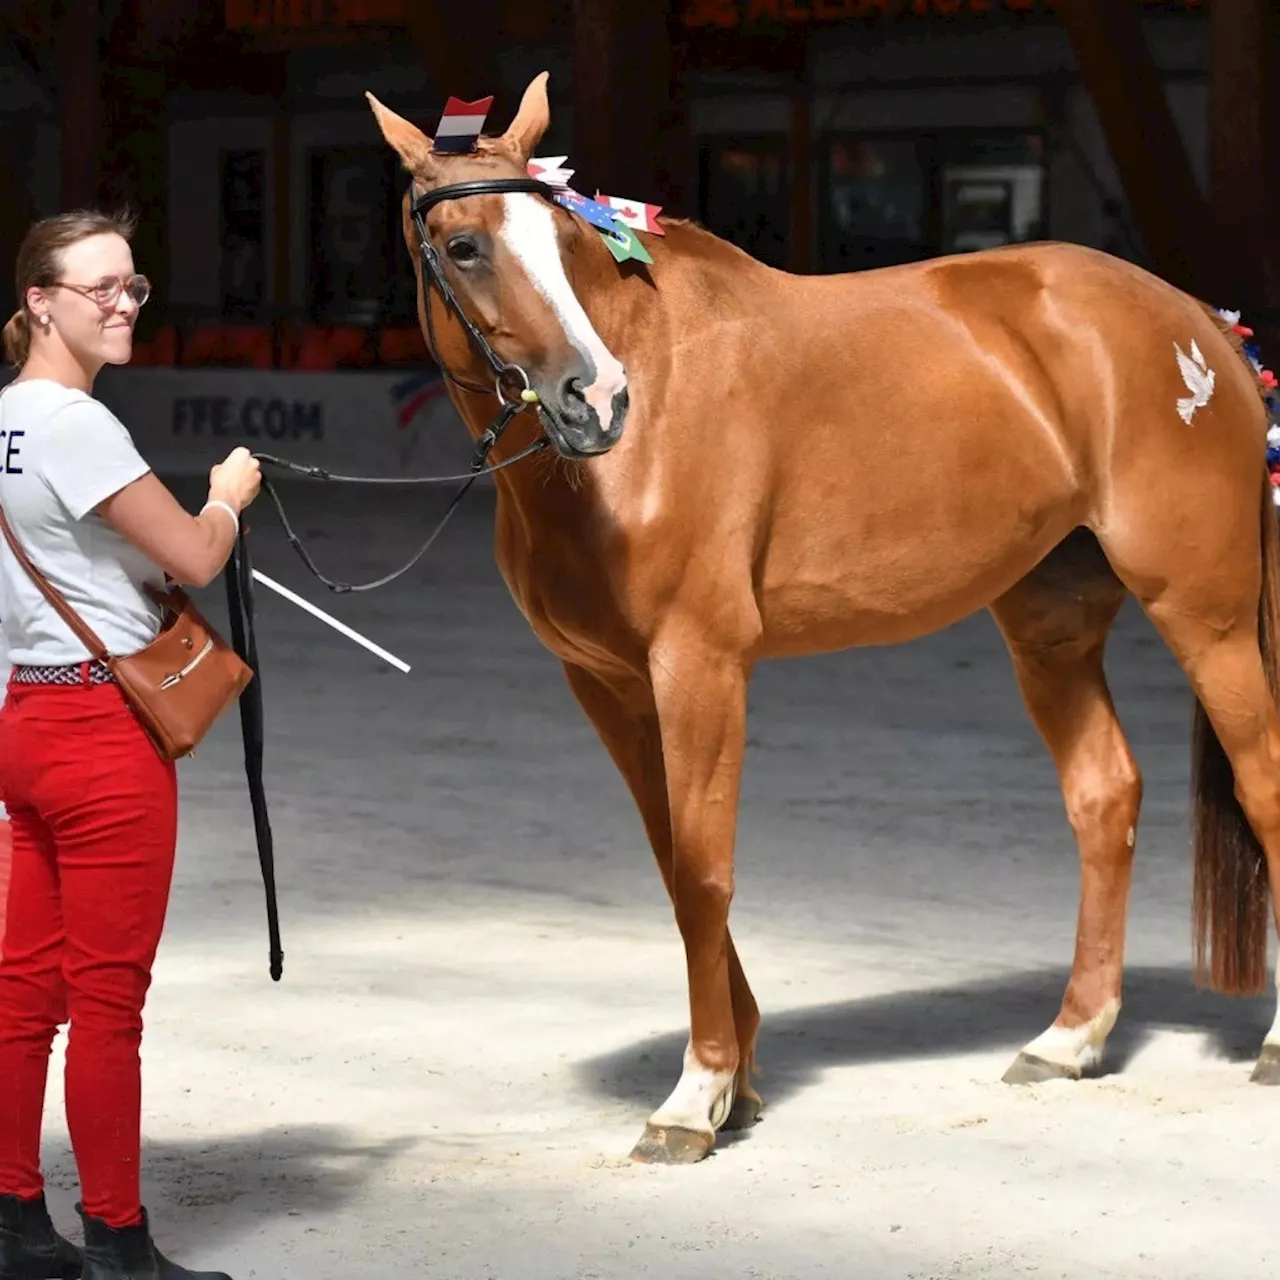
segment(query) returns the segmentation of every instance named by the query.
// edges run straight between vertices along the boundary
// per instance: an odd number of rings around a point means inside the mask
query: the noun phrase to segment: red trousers
[[[11,864],[12,843],[11,827],[6,819],[0,822],[0,949],[3,945],[5,913]]]
[[[39,1159],[44,1098],[52,1041],[61,1022],[69,1022],[65,1077],[66,1112],[86,1212],[118,1228],[140,1220],[140,1049],[143,1007],[168,905],[176,844],[177,798],[175,766],[161,759],[115,685],[31,686],[10,683],[0,722],[0,796],[8,809],[12,835],[12,863],[0,971],[0,1193],[31,1200],[44,1190]]]

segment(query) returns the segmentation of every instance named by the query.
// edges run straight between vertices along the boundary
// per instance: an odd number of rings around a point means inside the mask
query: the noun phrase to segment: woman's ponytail
[[[25,309],[18,309],[3,328],[3,346],[4,356],[8,363],[16,367],[24,365],[29,355],[31,336],[30,318]]]

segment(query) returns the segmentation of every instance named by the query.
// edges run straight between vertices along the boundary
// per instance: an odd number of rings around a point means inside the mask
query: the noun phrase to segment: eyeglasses
[[[105,277],[93,285],[87,286],[64,281],[53,281],[54,287],[68,288],[89,298],[101,308],[108,308],[115,305],[123,292],[127,292],[138,308],[145,304],[151,294],[151,284],[145,275],[136,274],[126,280],[116,277]]]

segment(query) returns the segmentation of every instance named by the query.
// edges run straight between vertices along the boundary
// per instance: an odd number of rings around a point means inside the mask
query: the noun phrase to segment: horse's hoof
[[[1004,1083],[1014,1085],[1030,1085],[1058,1079],[1078,1080],[1082,1076],[1079,1068],[1053,1062],[1032,1054],[1020,1052],[1002,1078]]]
[[[694,1164],[702,1160],[708,1155],[714,1144],[714,1134],[676,1126],[662,1126],[647,1124],[641,1137],[629,1155],[636,1163],[674,1165]]]
[[[1280,1045],[1274,1044],[1264,1044],[1258,1060],[1250,1079],[1252,1083],[1268,1086],[1280,1086]]]
[[[764,1108],[764,1101],[758,1097],[738,1095],[729,1113],[721,1127],[723,1131],[737,1131],[749,1129],[760,1121]]]

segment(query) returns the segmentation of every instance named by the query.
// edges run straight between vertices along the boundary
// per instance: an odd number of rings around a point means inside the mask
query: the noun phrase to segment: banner
[[[453,473],[467,470],[474,444],[451,403],[437,371],[305,372],[205,368],[137,369],[107,367],[96,380],[95,395],[118,416],[130,432],[140,453],[160,476],[203,475],[237,446],[349,474],[390,475]]]
[[[687,30],[708,29],[729,30],[792,26],[863,18],[938,17],[1008,13],[1048,14],[1056,10],[1056,0],[681,0],[678,12],[682,26]],[[1205,0],[1137,0],[1143,8],[1197,11],[1206,7]]]

